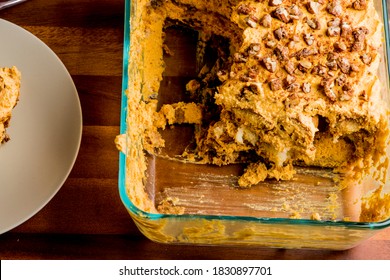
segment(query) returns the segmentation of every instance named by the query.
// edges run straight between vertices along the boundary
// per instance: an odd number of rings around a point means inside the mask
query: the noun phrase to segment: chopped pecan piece
[[[262,18],[261,23],[262,26],[267,28],[271,27],[272,23],[272,18],[270,14],[267,14]]]
[[[270,87],[272,91],[276,91],[282,89],[282,81],[280,79],[276,78],[274,80],[273,78],[270,82]]]
[[[352,89],[352,85],[349,83],[345,83],[342,87],[343,91],[351,91]]]
[[[352,51],[360,51],[364,49],[364,44],[366,35],[370,32],[369,31],[366,27],[360,27],[358,28],[352,32],[353,36],[355,40],[352,46]]]
[[[288,35],[288,34],[285,28],[281,27],[279,28],[274,31],[274,36],[275,34],[276,39],[281,40],[287,37]]]
[[[327,75],[327,71],[328,69],[323,65],[319,64],[319,65],[314,66],[311,73],[315,75],[319,75],[319,76],[323,77]]]
[[[364,42],[360,41],[355,41],[352,46],[351,50],[354,51],[362,51],[364,48]]]
[[[312,92],[311,91],[311,84],[307,82],[305,82],[304,84],[303,82],[302,88],[303,92],[308,93]]]
[[[311,46],[314,42],[315,39],[313,35],[309,33],[305,33],[303,37],[305,42],[306,42],[307,45]]]
[[[353,97],[354,90],[353,89],[352,85],[350,83],[346,83],[342,86],[342,90],[343,94],[340,98],[340,100],[344,101],[349,100]]]
[[[286,80],[286,84],[289,85],[295,82],[296,80],[296,78],[292,75],[287,75]]]
[[[343,21],[341,24],[341,35],[344,39],[345,38],[349,37],[352,33],[352,28],[348,22]]]
[[[288,61],[285,65],[285,70],[286,70],[288,74],[292,75],[294,72],[296,68],[295,67],[294,63],[292,61]]]
[[[369,31],[367,27],[360,27],[356,29],[353,32],[354,39],[357,41],[364,41],[367,34],[369,34]]]
[[[338,86],[342,87],[346,82],[347,80],[347,76],[345,74],[341,74],[340,76],[336,78],[336,82]]]
[[[329,52],[327,56],[327,60],[330,61],[335,60],[339,58],[339,54],[338,53],[330,52]]]
[[[298,60],[302,59],[302,57],[307,57],[309,56],[318,54],[318,50],[315,48],[310,49],[306,48],[304,48],[300,50],[293,54],[297,59]]]
[[[289,52],[288,48],[285,47],[279,44],[278,44],[274,50],[274,52],[276,56],[279,61],[287,61],[289,58]]]
[[[337,62],[338,65],[342,73],[347,74],[351,73],[350,72],[350,67],[351,69],[350,63],[348,59],[343,57],[344,58],[339,58]]]
[[[283,0],[270,0],[269,2],[269,6],[278,6],[282,4],[283,2]]]
[[[327,67],[331,70],[337,70],[338,66],[337,61],[335,60],[330,60],[332,61],[328,61],[326,64]]]
[[[263,57],[263,61],[262,59],[264,65],[267,70],[273,73],[276,71],[277,63],[277,62],[270,57],[265,57],[264,59]]]
[[[289,8],[289,10],[290,18],[295,19],[299,19],[301,18],[303,14],[301,10],[299,9],[298,5],[294,4]]]
[[[258,66],[252,66],[248,71],[248,72],[247,76],[251,78],[252,79],[256,79],[258,75],[260,72],[258,68]]]
[[[309,19],[309,17],[306,21],[310,28],[314,29],[315,30],[319,30],[321,29],[321,25],[318,19],[316,18]]]
[[[296,92],[300,89],[300,85],[297,83],[293,83],[289,85],[286,87],[286,90],[289,92]]]
[[[327,23],[327,26],[330,27],[339,27],[341,23],[341,22],[340,18],[337,17]]]
[[[302,61],[298,63],[298,69],[303,72],[307,72],[310,71],[311,67],[312,69],[312,63],[309,61]]]
[[[261,46],[259,43],[252,43],[248,48],[247,53],[248,51],[248,55],[252,55],[252,56],[256,55],[260,52]]]
[[[259,21],[259,20],[256,16],[252,15],[245,18],[245,20],[246,24],[250,27],[252,28],[256,28],[257,24]]]
[[[328,13],[329,13],[335,16],[341,16],[343,14],[343,10],[342,6],[340,2],[340,0],[333,0],[327,5],[327,9]]]
[[[338,52],[343,52],[347,50],[347,45],[343,42],[335,42],[333,46],[334,46],[334,49]]]
[[[364,54],[361,56],[361,60],[362,60],[364,64],[369,65],[371,64],[372,58],[369,54]]]
[[[254,8],[249,6],[250,5],[244,4],[242,4],[238,6],[237,11],[240,14],[248,15],[253,12],[254,12]]]
[[[353,8],[357,10],[365,10],[367,7],[367,1],[365,0],[358,0],[353,3]]]
[[[286,8],[282,7],[278,7],[273,13],[274,16],[285,23],[288,23],[290,21],[290,17],[289,13]]]
[[[336,27],[332,26],[331,26],[329,28],[328,26],[327,32],[328,36],[333,37],[339,36],[341,32],[341,28],[337,26]]]
[[[322,5],[321,3],[313,1],[311,1],[307,3],[307,9],[310,13],[314,14],[318,14],[318,12],[319,12]]]
[[[333,79],[329,78],[323,78],[321,82],[321,86],[323,87],[325,95],[332,101],[336,101],[337,97],[333,89],[334,87],[334,83]]]

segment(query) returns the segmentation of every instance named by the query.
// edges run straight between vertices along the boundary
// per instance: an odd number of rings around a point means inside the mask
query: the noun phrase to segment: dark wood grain
[[[123,34],[124,0],[31,0],[25,3],[0,12],[0,17],[19,25],[34,34],[49,46],[63,62],[71,74],[78,91],[83,112],[83,133],[79,155],[69,177],[54,198],[36,215],[18,227],[0,236],[0,259],[390,259],[390,229],[384,231],[357,247],[347,251],[287,250],[250,247],[178,246],[157,244],[146,239],[138,230],[123,206],[118,193],[118,162],[119,154],[114,145],[114,138],[119,132],[120,116]]]

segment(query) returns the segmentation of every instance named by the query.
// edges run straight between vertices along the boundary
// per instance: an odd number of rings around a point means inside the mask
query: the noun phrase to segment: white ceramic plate
[[[30,218],[46,205],[61,187],[68,176],[75,161],[80,146],[82,127],[81,109],[77,91],[70,75],[63,64],[50,48],[32,34],[20,27],[4,20],[0,20],[0,67],[6,67],[17,66],[22,75],[21,95],[18,103],[13,111],[10,126],[7,131],[12,140],[0,146],[0,234],[5,232],[19,225]]]

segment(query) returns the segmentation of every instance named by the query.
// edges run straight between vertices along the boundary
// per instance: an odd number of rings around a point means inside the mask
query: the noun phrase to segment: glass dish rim
[[[379,222],[360,222],[336,220],[337,221],[325,220],[297,219],[285,218],[275,218],[259,217],[243,216],[221,215],[189,214],[180,214],[182,215],[172,214],[150,213],[142,210],[135,206],[128,196],[126,190],[126,156],[123,152],[119,152],[119,165],[118,184],[120,197],[122,202],[128,211],[137,216],[153,221],[164,219],[200,219],[213,220],[257,222],[265,224],[305,225],[308,226],[329,226],[346,227],[352,229],[364,229],[379,230],[390,226],[390,218]],[[120,134],[125,134],[127,127],[126,119],[127,117],[127,98],[126,94],[128,78],[128,67],[130,38],[130,18],[131,0],[125,0],[124,25],[123,57],[122,74],[122,91],[121,104],[120,127]],[[385,39],[386,59],[389,59],[390,55],[389,25],[387,10],[387,0],[381,0],[383,9],[383,21],[388,24],[384,24]],[[390,64],[386,61],[389,75],[390,73]]]

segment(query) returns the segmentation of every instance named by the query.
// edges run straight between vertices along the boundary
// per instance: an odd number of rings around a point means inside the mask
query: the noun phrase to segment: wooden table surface
[[[71,174],[55,197],[38,213],[20,226],[0,236],[0,259],[390,259],[390,228],[381,232],[357,247],[347,251],[291,250],[262,248],[197,246],[178,246],[157,244],[144,237],[138,230],[130,218],[120,200],[118,193],[118,162],[119,154],[114,145],[114,137],[119,133],[121,90],[124,9],[124,0],[30,0],[25,3],[0,11],[0,17],[24,28],[34,34],[49,46],[65,64],[73,79],[78,91],[83,113],[83,131],[80,151]]]

